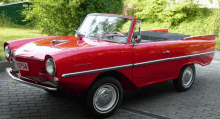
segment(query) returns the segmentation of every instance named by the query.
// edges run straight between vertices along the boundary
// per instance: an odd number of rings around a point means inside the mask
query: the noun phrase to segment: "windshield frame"
[[[90,13],[92,14],[88,14],[80,25],[76,31],[79,31],[80,27],[81,28],[85,21],[86,18],[87,20],[87,17],[92,16],[101,16],[114,17],[125,18],[131,20],[131,22],[128,33],[128,36],[125,37],[127,37],[125,41],[126,42],[113,42],[116,43],[122,43],[127,44],[129,40],[132,27],[134,20],[132,17],[122,16],[124,15],[110,14],[96,13]],[[102,41],[112,42],[114,41],[104,40]]]

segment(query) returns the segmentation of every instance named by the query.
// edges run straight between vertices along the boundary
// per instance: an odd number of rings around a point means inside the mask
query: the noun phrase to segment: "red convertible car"
[[[141,31],[141,22],[134,17],[122,15],[94,13],[87,16],[74,35],[53,36],[16,40],[4,43],[5,56],[12,66],[6,69],[7,73],[16,81],[40,88],[54,94],[58,90],[70,92],[77,95],[82,94],[85,99],[90,112],[96,116],[109,116],[114,113],[121,103],[123,95],[123,90],[133,89],[169,80],[173,80],[174,87],[180,91],[186,91],[191,87],[195,79],[196,72],[194,64],[199,64],[204,66],[210,64],[213,58],[216,44],[215,39],[217,34],[210,35],[196,36],[185,35],[176,33],[169,33],[167,29],[149,30]]]

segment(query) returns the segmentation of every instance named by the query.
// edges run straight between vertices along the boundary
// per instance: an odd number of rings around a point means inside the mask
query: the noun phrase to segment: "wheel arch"
[[[137,87],[136,85],[132,83],[132,82],[127,76],[122,73],[118,71],[106,71],[108,72],[103,72],[98,75],[94,80],[90,86],[90,87],[96,82],[101,79],[105,77],[113,77],[119,81],[120,82],[123,89],[126,90],[136,89]]]
[[[187,66],[192,65],[193,67],[194,73],[194,77],[196,75],[196,71],[195,64],[203,65],[197,62],[189,62],[191,63],[186,63],[182,65],[181,69],[179,71],[178,76],[178,78],[183,68]]]

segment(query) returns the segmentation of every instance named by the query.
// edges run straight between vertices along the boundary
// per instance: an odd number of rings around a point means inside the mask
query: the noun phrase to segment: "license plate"
[[[16,61],[15,64],[18,70],[30,71],[29,70],[28,63],[24,62],[22,62]]]

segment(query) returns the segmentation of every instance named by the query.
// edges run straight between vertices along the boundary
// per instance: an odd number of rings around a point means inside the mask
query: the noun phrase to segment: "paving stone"
[[[1,115],[1,119],[10,119],[11,117],[11,115]]]
[[[129,107],[155,114],[161,116],[172,118],[182,119],[187,118],[198,119],[216,119],[220,118],[220,93],[219,89],[220,81],[219,79],[220,75],[219,71],[219,66],[211,64],[211,65],[204,67],[197,65],[196,66],[197,73],[195,82],[191,89],[185,92],[178,92],[174,89],[172,85],[172,81],[170,81],[145,87],[144,88],[129,92],[126,97],[126,94],[121,106]],[[35,118],[39,119],[40,118],[44,119],[53,118],[51,119],[67,118],[71,117],[71,119],[78,118],[91,118],[86,115],[85,110],[78,104],[77,100],[73,100],[72,96],[59,97],[54,96],[41,89],[34,88],[30,86],[26,86],[25,84],[16,84],[16,85],[12,83],[9,76],[5,72],[0,72],[0,119],[9,118],[24,118],[31,119]],[[107,119],[151,119],[151,117],[146,117],[133,113],[124,112],[119,110],[115,114]]]
[[[28,117],[31,115],[29,114],[14,114],[10,117],[14,117],[18,118],[21,117],[19,118]]]

